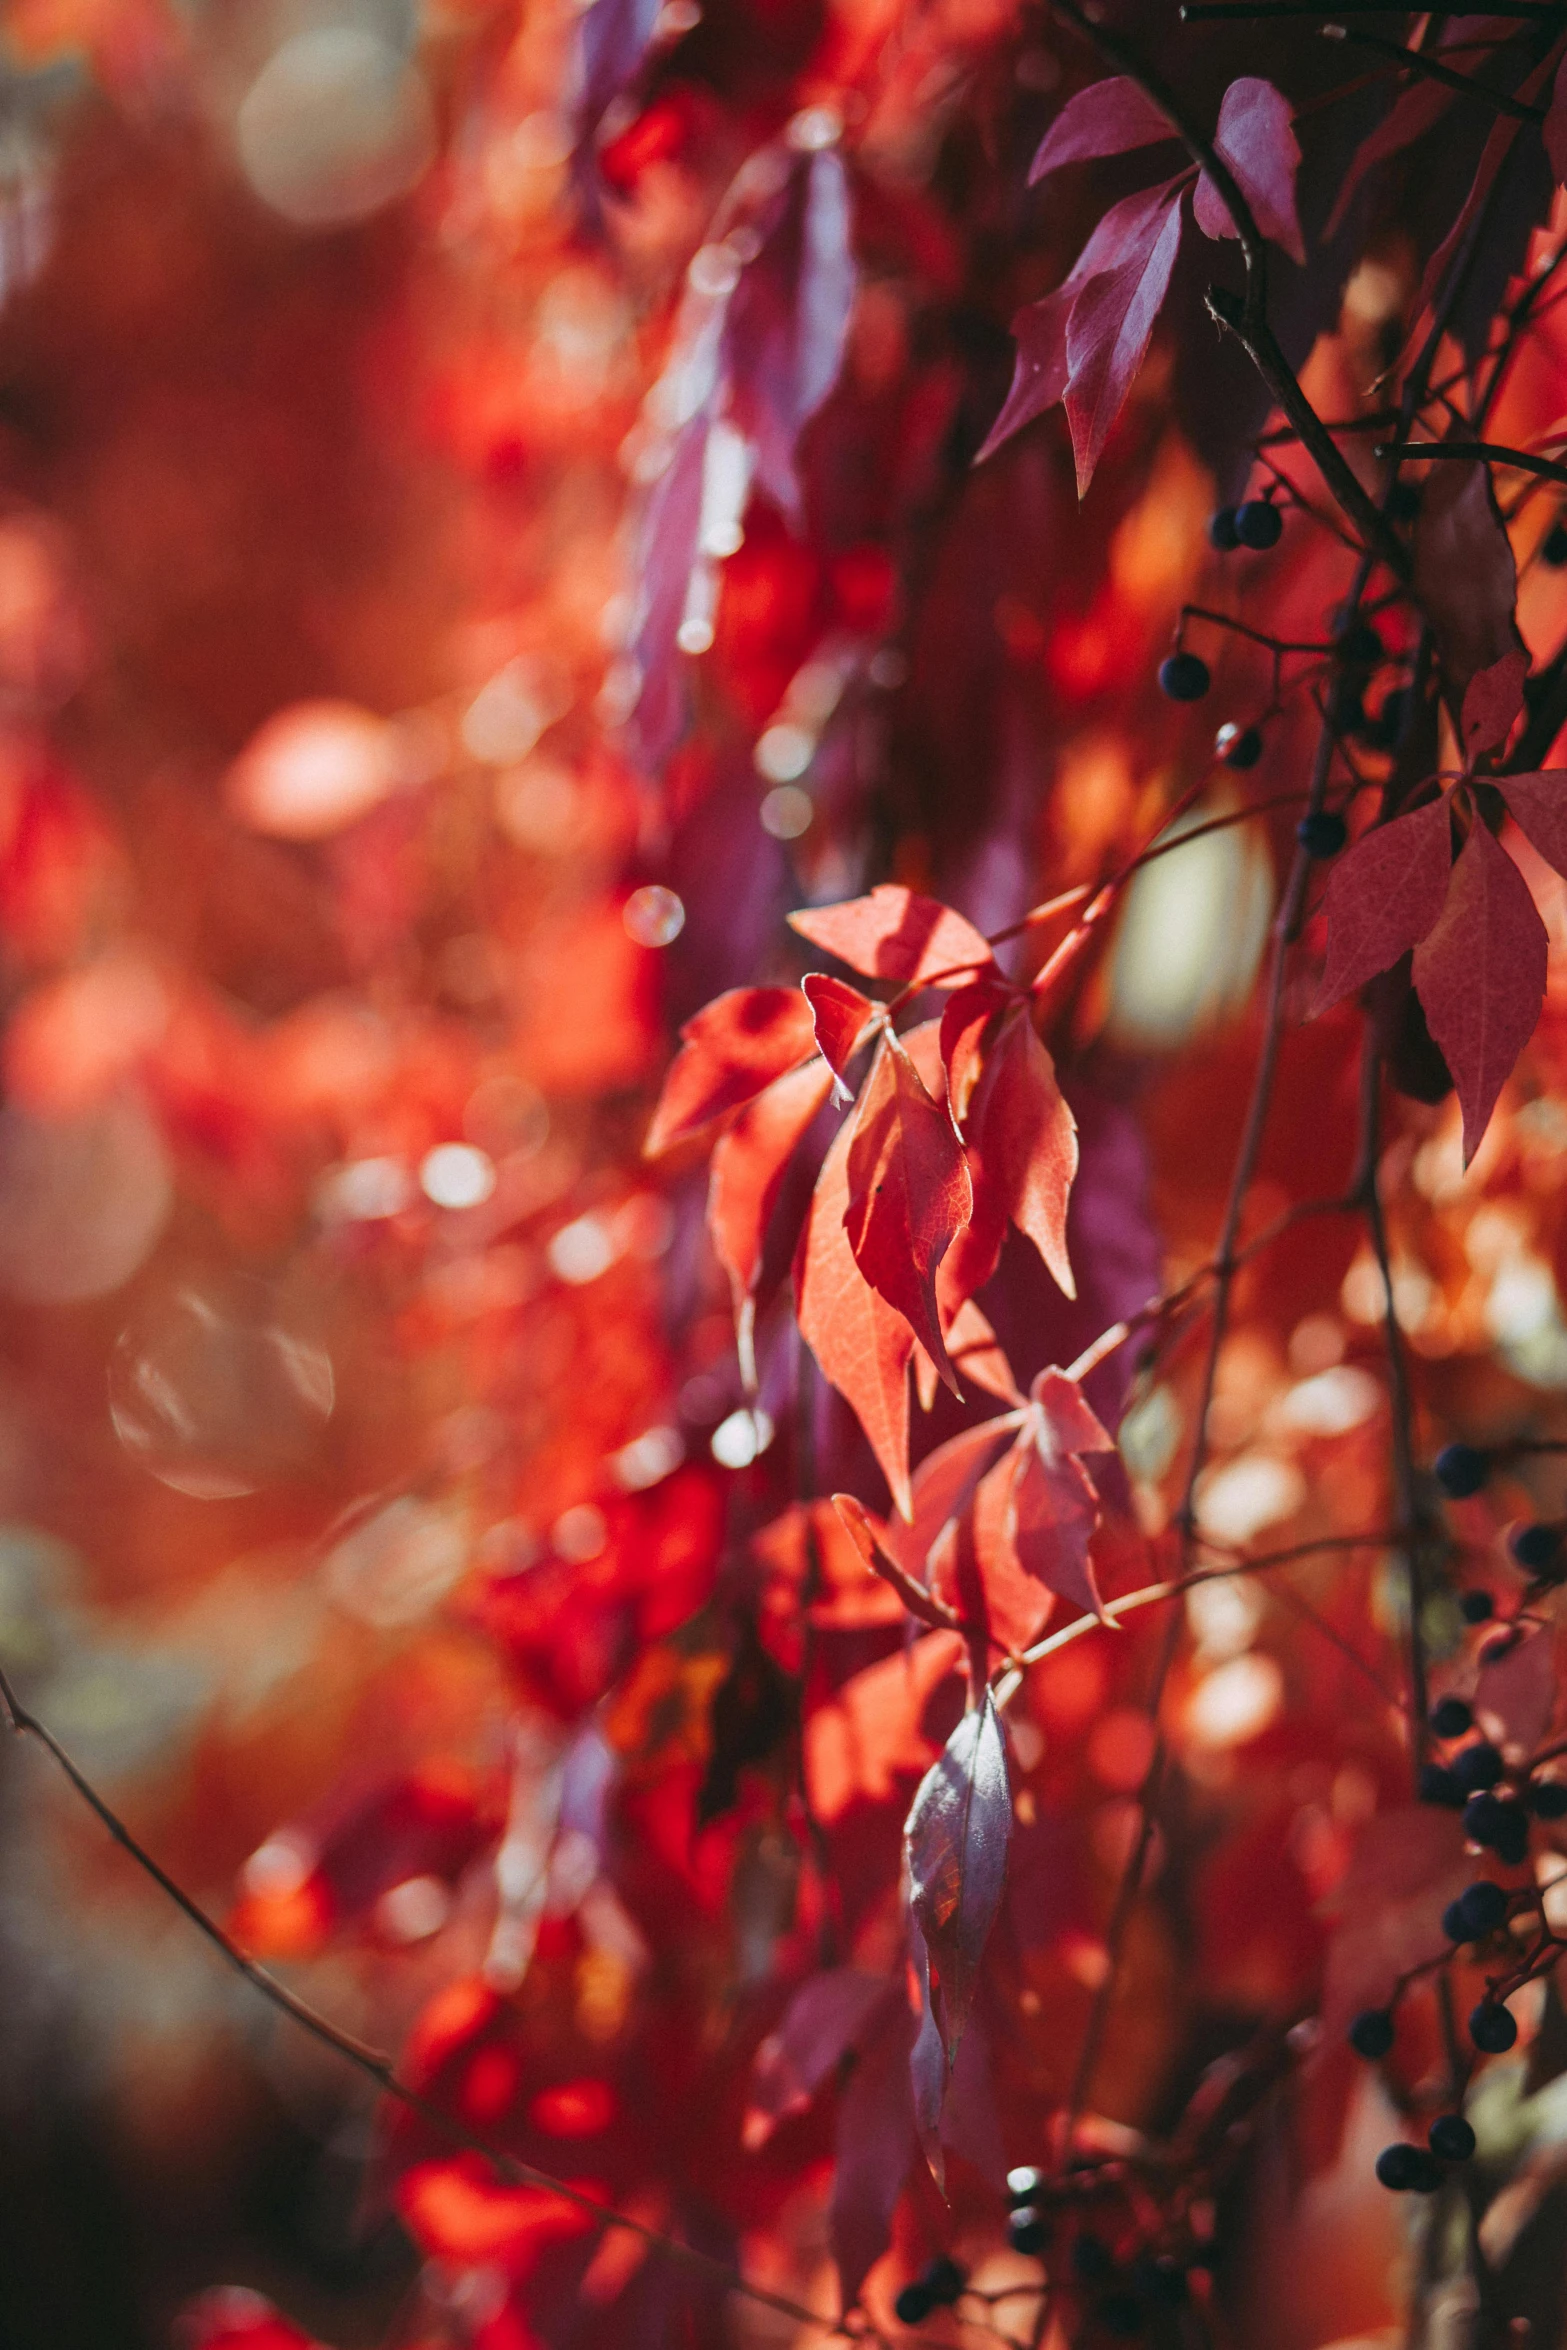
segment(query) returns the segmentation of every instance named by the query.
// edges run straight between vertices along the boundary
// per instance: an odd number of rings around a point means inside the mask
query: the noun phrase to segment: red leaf
[[[1553,175],[1558,184],[1567,184],[1567,57],[1564,57],[1556,75],[1550,104],[1542,131],[1542,138]]]
[[[1129,77],[1115,76],[1095,83],[1071,96],[1053,123],[1036,154],[1029,175],[1029,185],[1035,185],[1049,173],[1071,163],[1118,154],[1176,138],[1178,134],[1151,99]]]
[[[905,1320],[955,1394],[958,1390],[941,1331],[935,1291],[936,1271],[958,1231],[968,1222],[972,1207],[971,1184],[961,1145],[945,1105],[931,1098],[901,1041],[890,1035],[880,1048],[854,1119],[848,1157],[849,1202],[844,1221],[855,1260],[866,1280]]]
[[[1041,1373],[1034,1383],[1030,1416],[1018,1440],[1013,1474],[1010,1537],[1024,1570],[1061,1597],[1105,1620],[1089,1554],[1090,1541],[1101,1510],[1098,1495],[1080,1457],[1084,1452],[1113,1451],[1113,1443],[1082,1396],[1079,1386],[1053,1367]]]
[[[745,1107],[714,1149],[706,1213],[715,1251],[730,1280],[742,1371],[748,1389],[755,1389],[755,1365],[752,1338],[754,1300],[767,1229],[792,1154],[826,1101],[834,1079],[825,1063],[817,1057],[777,1079]]]
[[[979,1966],[1003,1890],[1012,1813],[1004,1733],[989,1689],[980,1706],[963,1717],[917,1791],[904,1832],[911,1907],[943,1996],[943,2038],[950,2065],[972,2008]]]
[[[1008,1415],[968,1428],[927,1454],[914,1474],[909,1523],[888,1528],[887,1545],[908,1574],[916,1581],[927,1582],[929,1558],[945,1527],[968,1506],[980,1480],[995,1461],[998,1447],[1015,1433],[1017,1421]]]
[[[1334,865],[1325,898],[1328,932],[1326,967],[1312,1010],[1319,1014],[1392,964],[1427,935],[1442,914],[1451,867],[1450,816],[1446,798],[1441,798],[1367,833]]]
[[[1529,668],[1529,655],[1520,648],[1508,652],[1472,677],[1463,694],[1459,732],[1469,762],[1504,743],[1524,705],[1524,684]]]
[[[1497,1098],[1538,1019],[1546,979],[1547,935],[1523,876],[1477,818],[1458,860],[1440,922],[1414,954],[1413,979],[1431,1032],[1451,1071],[1463,1110],[1465,1165],[1479,1145]]]
[[[868,1284],[855,1261],[844,1221],[849,1206],[848,1157],[853,1128],[847,1121],[835,1138],[821,1169],[794,1258],[794,1281],[797,1323],[825,1378],[843,1395],[858,1419],[891,1490],[895,1506],[907,1518],[910,1506],[907,1460],[909,1420],[907,1365],[914,1341],[907,1321]]]
[[[1005,1020],[986,1052],[984,1072],[972,1104],[985,1185],[995,1184],[1010,1220],[1032,1241],[1067,1298],[1075,1297],[1076,1289],[1067,1253],[1065,1231],[1069,1193],[1079,1163],[1075,1121],[1059,1089],[1051,1056],[1035,1032],[1026,1007],[1018,1005]]]
[[[1122,199],[1102,216],[1062,286],[1016,315],[1011,326],[1019,346],[1013,381],[1005,404],[975,460],[980,463],[1016,431],[1063,397],[1070,373],[1067,348],[1068,329],[1079,294],[1094,280],[1125,262],[1133,253],[1152,251],[1174,180]]]
[[[997,1017],[1014,998],[1011,990],[994,978],[961,988],[951,996],[941,1018],[939,1035],[941,1059],[946,1073],[946,1092],[954,1121],[966,1136],[974,1092],[984,1071],[983,1043]]]
[[[866,897],[789,915],[790,926],[811,942],[866,975],[908,984],[957,986],[975,970],[993,968],[990,946],[971,924],[947,906],[895,884],[881,884]]]
[[[1305,252],[1296,212],[1295,181],[1301,153],[1293,130],[1290,104],[1269,81],[1255,77],[1240,77],[1230,85],[1221,104],[1214,141],[1218,156],[1227,164],[1263,235],[1279,245],[1296,262],[1304,266]],[[1206,172],[1201,173],[1192,205],[1197,224],[1212,238],[1233,237],[1237,232],[1219,190]]]
[[[817,1047],[839,1080],[845,1079],[848,1066],[879,1006],[850,984],[826,974],[807,974],[800,984],[812,1010]]]
[[[931,1631],[904,1649],[853,1675],[807,1717],[803,1738],[806,1782],[814,1816],[829,1826],[857,1802],[882,1803],[898,1791],[898,1782],[928,1768],[937,1743],[922,1730],[923,1717],[937,1690],[954,1674],[963,1656],[963,1638],[957,1631]]]
[[[1474,1709],[1492,1719],[1482,1726],[1506,1748],[1531,1753],[1550,1727],[1556,1703],[1555,1646],[1550,1629],[1538,1628],[1497,1647],[1479,1669],[1474,1692]]]
[[[748,2152],[760,2149],[780,2122],[806,2107],[842,2061],[867,2035],[879,2007],[888,2002],[888,1978],[847,1966],[829,1969],[809,1978],[795,1993],[779,2025],[758,2050],[742,2137]]]
[[[1102,451],[1143,359],[1170,282],[1181,234],[1180,182],[1152,191],[1147,244],[1140,239],[1117,264],[1087,284],[1073,307],[1066,338],[1069,373],[1064,399],[1074,450],[1079,498],[1085,495]]]
[[[1016,1653],[1027,1647],[1042,1629],[1053,1604],[1051,1595],[1023,1566],[1014,1543],[1013,1486],[1024,1436],[978,1482],[964,1516],[948,1527],[933,1547],[930,1580],[938,1596],[964,1619],[965,1629],[987,1639],[1003,1652]]]
[[[682,1045],[668,1072],[643,1151],[650,1157],[733,1112],[812,1051],[814,1039],[810,1007],[794,988],[769,987],[731,990],[715,999],[681,1029]]]
[[[831,2234],[844,2310],[857,2302],[866,2277],[891,2241],[892,2221],[915,2150],[916,2138],[909,2069],[910,2017],[901,2002],[860,2056],[839,2103],[831,2207]]]
[[[1549,770],[1491,779],[1507,801],[1508,810],[1532,845],[1556,871],[1567,877],[1567,770]]]
[[[1414,143],[1453,105],[1455,93],[1432,78],[1421,76],[1399,95],[1393,107],[1355,153],[1324,231],[1325,240],[1332,241],[1343,223],[1356,190],[1373,166]]]
[[[1024,1401],[1006,1355],[988,1319],[972,1298],[966,1299],[945,1327],[948,1352],[960,1379],[1017,1407]]]
[[[1489,467],[1482,461],[1450,461],[1430,468],[1413,533],[1413,586],[1416,597],[1429,619],[1442,661],[1444,693],[1456,720],[1461,715],[1471,680],[1508,656],[1524,653],[1514,615],[1518,582],[1513,554],[1495,502]]]

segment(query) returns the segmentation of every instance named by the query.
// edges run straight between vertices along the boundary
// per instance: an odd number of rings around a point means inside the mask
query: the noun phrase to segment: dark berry
[[[905,2286],[896,2297],[895,2310],[899,2322],[907,2326],[918,2326],[930,2315],[934,2304],[923,2284],[915,2282]]]
[[[1356,2015],[1349,2028],[1348,2039],[1355,2052],[1369,2061],[1379,2060],[1390,2052],[1394,2044],[1395,2032],[1394,2019],[1390,2011],[1383,2009],[1367,2009]]]
[[[1560,1528],[1548,1523],[1538,1522],[1515,1529],[1509,1539],[1509,1548],[1514,1559],[1519,1566],[1536,1575],[1548,1574],[1559,1564],[1560,1546]]]
[[[1451,1942],[1460,1943],[1468,1939],[1469,1929],[1461,1899],[1455,1898],[1446,1905],[1442,1913],[1441,1921],[1442,1931]]]
[[[1115,2272],[1116,2262],[1109,2248],[1098,2237],[1085,2233],[1073,2238],[1070,2255],[1073,2272],[1085,2283],[1105,2283]]]
[[[928,2265],[919,2282],[934,2306],[951,2306],[963,2291],[967,2280],[967,2272],[947,2255],[940,2255]]]
[[[1265,551],[1277,545],[1282,534],[1283,522],[1277,506],[1266,499],[1244,501],[1235,511],[1236,536],[1242,546],[1255,551]]]
[[[1534,1782],[1528,1792],[1529,1805],[1537,1817],[1546,1820],[1555,1820],[1567,1815],[1567,1781],[1555,1779],[1543,1779]]]
[[[1022,2254],[1032,2256],[1042,2252],[1048,2239],[1048,2228],[1043,2214],[1034,2206],[1025,2205],[1013,2209],[1008,2222],[1008,2237],[1012,2248]]]
[[[1464,1621],[1471,1625],[1479,1625],[1489,1621],[1494,1613],[1494,1600],[1490,1592],[1475,1587],[1462,1593],[1459,1598],[1459,1608]]]
[[[1491,1846],[1498,1831],[1505,1826],[1508,1807],[1504,1801],[1487,1789],[1469,1797],[1464,1806],[1463,1815],[1464,1832],[1469,1840],[1482,1846]]]
[[[1502,1818],[1493,1828],[1490,1847],[1505,1866],[1515,1867],[1523,1863],[1529,1851],[1529,1832],[1527,1816],[1522,1807],[1515,1803],[1502,1804]]]
[[[1503,1759],[1498,1749],[1488,1741],[1482,1739],[1459,1751],[1451,1766],[1461,1786],[1469,1793],[1493,1788],[1502,1776],[1504,1767]]]
[[[1217,552],[1232,552],[1239,544],[1236,525],[1236,510],[1233,506],[1217,509],[1210,517],[1206,530],[1210,544]]]
[[[1414,2152],[1415,2158],[1410,2184],[1411,2190],[1422,2195],[1437,2192],[1444,2183],[1444,2171],[1435,2156],[1425,2149],[1415,2148]]]
[[[1348,665],[1364,668],[1373,668],[1386,660],[1386,649],[1377,630],[1364,620],[1355,622],[1336,638],[1334,649],[1339,659]]]
[[[1145,2300],[1159,2306],[1176,2307],[1186,2298],[1187,2287],[1185,2272],[1179,2261],[1169,2255],[1152,2255],[1144,2254],[1134,2263],[1131,2280],[1134,2288]]]
[[[1465,2118],[1458,2114],[1446,2114],[1436,2118],[1430,2126],[1429,2143],[1431,2152],[1446,2162],[1465,2162],[1471,2158],[1475,2150],[1476,2140],[1474,2130]]]
[[[1008,2171],[1006,2179],[1007,2194],[1010,2204],[1015,2207],[1031,2202],[1045,2184],[1045,2173],[1035,2166],[1020,2166]]]
[[[1441,1699],[1433,1709],[1430,1716],[1431,1729],[1439,1739],[1452,1740],[1464,1736],[1473,1725],[1472,1710],[1466,1702],[1457,1696],[1450,1695]]]
[[[1218,757],[1232,769],[1243,771],[1254,767],[1261,758],[1264,746],[1260,730],[1254,726],[1239,727],[1232,723],[1219,728],[1215,746]]]
[[[1517,2023],[1507,2008],[1498,2002],[1483,2000],[1471,2011],[1469,2019],[1470,2036],[1476,2047],[1485,2054],[1503,2053],[1515,2044],[1518,2033]]]
[[[1420,491],[1415,483],[1401,480],[1393,486],[1387,501],[1387,513],[1393,521],[1406,524],[1414,520],[1420,509]]]
[[[1541,559],[1550,567],[1556,570],[1567,566],[1567,524],[1558,521],[1547,534],[1540,549]]]
[[[1145,2319],[1144,2305],[1134,2293],[1118,2292],[1106,2296],[1098,2306],[1098,2317],[1105,2329],[1115,2335],[1125,2337],[1133,2336],[1142,2330]]]
[[[1462,1809],[1466,1800],[1464,1791],[1453,1771],[1440,1764],[1427,1761],[1419,1771],[1418,1795],[1421,1802],[1453,1809]]]
[[[1309,813],[1299,821],[1296,830],[1297,840],[1308,856],[1317,860],[1331,859],[1341,852],[1347,840],[1347,830],[1343,817],[1334,811],[1323,809]]]
[[[1448,1496],[1455,1499],[1469,1498],[1485,1485],[1489,1471],[1489,1457],[1480,1448],[1461,1442],[1454,1442],[1444,1447],[1435,1458],[1434,1474]]]
[[[1198,655],[1182,651],[1168,656],[1160,666],[1157,681],[1167,697],[1180,702],[1193,702],[1203,697],[1209,690],[1211,678],[1207,664]]]
[[[1380,2152],[1375,2165],[1375,2175],[1380,2185],[1395,2192],[1409,2191],[1414,2186],[1419,2166],[1420,2149],[1406,2142],[1395,2142]]]
[[[1469,1886],[1455,1905],[1461,1915],[1464,1931],[1454,1939],[1477,1939],[1501,1926],[1507,1911],[1507,1898],[1501,1887],[1490,1880],[1479,1880]]]

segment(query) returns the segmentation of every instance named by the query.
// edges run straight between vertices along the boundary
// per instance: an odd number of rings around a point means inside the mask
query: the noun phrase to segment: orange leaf
[[[881,884],[868,896],[833,906],[792,913],[789,924],[802,936],[864,974],[908,984],[957,985],[975,971],[993,967],[992,953],[984,937],[963,917],[937,901],[893,884]]]
[[[895,1505],[905,1517],[909,1513],[908,1450],[909,1410],[907,1367],[914,1339],[907,1323],[866,1281],[856,1263],[844,1223],[849,1204],[848,1158],[852,1129],[847,1121],[835,1138],[822,1166],[796,1251],[793,1274],[798,1325],[823,1374],[854,1410],[891,1490]]]
[[[800,983],[812,1010],[817,1047],[840,1080],[845,1078],[848,1065],[863,1040],[867,1024],[879,1010],[877,1005],[852,985],[826,974],[810,973]]]
[[[733,1113],[811,1052],[814,1043],[810,1007],[795,988],[769,987],[731,990],[715,999],[681,1029],[682,1048],[670,1067],[643,1151],[654,1157],[678,1141]]]
[[[890,1036],[879,1051],[854,1119],[848,1156],[849,1202],[845,1222],[856,1263],[865,1278],[905,1319],[954,1394],[959,1392],[941,1331],[935,1291],[936,1273],[955,1236],[970,1219],[973,1192],[962,1148],[945,1106],[932,1099],[901,1042]]]
[[[708,1194],[707,1217],[715,1251],[730,1280],[742,1373],[748,1389],[756,1387],[753,1343],[754,1301],[767,1229],[791,1155],[825,1103],[833,1081],[831,1071],[820,1058],[815,1058],[771,1083],[744,1108],[714,1149]]]

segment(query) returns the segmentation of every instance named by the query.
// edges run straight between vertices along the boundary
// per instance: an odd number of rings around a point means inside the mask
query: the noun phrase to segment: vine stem
[[[543,2190],[578,2209],[600,2233],[615,2229],[634,2236],[649,2249],[703,2282],[828,2334],[842,2331],[841,2323],[789,2297],[752,2283],[721,2261],[600,2202],[545,2170],[516,2158],[444,2110],[399,2076],[390,2058],[333,2023],[250,1958],[140,1842],[93,1785],[48,1726],[22,1703],[9,1676],[0,1668],[0,1711],[13,1734],[37,1742],[110,1836],[231,1969],[276,2010],[376,2086],[379,2091],[466,2151],[480,2156],[508,2184]]]

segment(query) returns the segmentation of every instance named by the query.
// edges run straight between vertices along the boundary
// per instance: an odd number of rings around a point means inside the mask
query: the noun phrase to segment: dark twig
[[[1436,460],[1472,460],[1494,463],[1529,473],[1567,485],[1567,464],[1528,452],[1486,442],[1379,444],[1373,452],[1378,458],[1424,462]]]
[[[1466,96],[1480,98],[1498,112],[1520,120],[1539,122],[1544,120],[1544,110],[1491,87],[1440,62],[1428,53],[1410,49],[1374,34],[1352,29],[1346,24],[1335,21],[1322,26],[1323,37],[1364,47]]]

